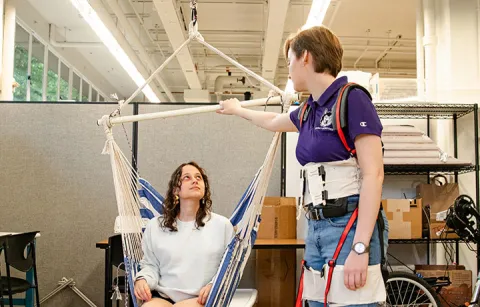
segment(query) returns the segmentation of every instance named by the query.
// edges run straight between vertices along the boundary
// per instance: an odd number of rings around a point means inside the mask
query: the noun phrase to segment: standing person
[[[383,181],[384,177],[381,137],[383,127],[370,97],[362,89],[352,88],[348,96],[347,127],[344,131],[346,143],[351,150],[346,147],[333,127],[333,107],[341,90],[348,82],[347,77],[336,78],[342,67],[343,49],[337,37],[327,28],[320,26],[301,31],[287,40],[284,49],[289,68],[289,76],[296,92],[307,92],[311,94],[305,104],[289,114],[281,114],[251,110],[242,107],[237,99],[231,99],[220,102],[221,108],[217,113],[239,116],[264,129],[282,132],[299,132],[296,156],[304,171],[304,191],[302,203],[308,222],[308,230],[304,260],[303,299],[308,301],[310,307],[324,306],[326,288],[330,282],[328,298],[328,304],[374,306],[386,301],[385,285],[382,276],[382,264],[384,260],[388,235],[388,225],[383,211],[380,207]],[[344,230],[355,211],[359,214],[347,236],[335,264],[331,261]],[[326,281],[327,272],[334,268],[333,277]]]

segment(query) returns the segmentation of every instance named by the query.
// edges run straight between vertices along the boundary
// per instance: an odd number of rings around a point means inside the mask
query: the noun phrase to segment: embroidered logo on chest
[[[317,130],[333,130],[332,119],[332,111],[327,108],[325,108],[321,117],[320,118],[319,125],[314,128]]]

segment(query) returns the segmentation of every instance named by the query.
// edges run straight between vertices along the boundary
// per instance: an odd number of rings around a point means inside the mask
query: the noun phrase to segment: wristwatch
[[[359,255],[366,253],[368,253],[370,247],[361,242],[356,242],[358,243],[354,243],[352,247],[352,250]]]

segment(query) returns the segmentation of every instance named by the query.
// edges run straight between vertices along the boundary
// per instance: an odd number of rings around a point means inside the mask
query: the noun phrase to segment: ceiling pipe
[[[223,36],[230,37],[234,35],[243,36],[248,36],[257,37],[261,39],[264,35],[264,31],[240,30],[225,30],[227,31],[219,30],[201,30],[202,34],[205,38],[210,35],[219,35]],[[338,36],[339,40],[344,44],[344,40],[365,40],[378,41],[389,42],[395,39],[387,37],[375,37],[353,36]],[[148,31],[152,34],[166,35],[166,31],[163,29],[149,29]],[[402,38],[402,42],[409,43],[415,43],[415,38]],[[288,37],[292,33],[288,32],[284,32],[284,38]]]
[[[416,54],[416,51],[412,49],[412,51],[402,51],[390,50],[389,49],[388,54]],[[370,50],[370,48],[368,45],[363,51],[362,58],[364,55],[365,54],[370,53],[374,53],[378,54],[379,51],[377,50]],[[344,49],[344,55],[349,52],[355,52],[356,50],[355,51],[353,50]]]
[[[412,69],[404,68],[406,69],[400,68],[377,68],[379,69],[372,67],[361,67],[361,70],[367,72],[377,72],[381,74],[400,74],[415,75],[416,77],[416,69]],[[349,70],[355,70],[355,68],[353,67],[342,67],[342,69],[346,71]],[[286,73],[281,72],[283,73],[278,73],[277,76],[279,76],[288,77],[288,73],[284,72]]]
[[[215,40],[208,40],[208,42],[214,44],[215,46],[228,47],[234,48],[247,46],[248,48],[252,48],[256,47],[256,48],[260,49],[260,41],[228,41],[226,37],[225,39]],[[368,45],[366,44],[343,44],[342,46],[344,50],[348,50],[350,48],[364,49]],[[411,51],[415,52],[415,46],[413,45],[411,46],[397,46],[396,49],[398,50]],[[368,46],[372,49],[384,50],[386,45],[373,44],[369,44]],[[154,42],[157,43],[168,43],[170,40],[163,38],[159,39],[155,39]],[[199,49],[203,50],[201,46],[192,46],[192,49]]]
[[[49,44],[57,48],[94,48],[105,47],[105,45],[101,42],[58,42],[56,39],[56,26],[52,24],[49,24]]]
[[[261,98],[266,98],[268,94],[267,92],[263,91],[256,90],[251,88],[234,88],[235,91],[231,91],[223,93],[213,93],[216,95],[217,101],[223,100],[222,99],[222,97],[243,96],[244,100],[250,100],[246,98],[254,99]],[[250,94],[245,94],[248,93]]]
[[[230,88],[226,88],[219,92],[214,91],[214,94],[219,95],[244,93],[245,92],[249,92],[253,93],[260,92],[266,93],[266,91],[261,91],[257,89],[249,87],[234,87]]]
[[[256,59],[247,65],[259,67],[258,61],[259,55],[257,54],[237,54],[237,59]],[[193,52],[192,54],[197,57],[205,57],[204,49],[193,47],[195,48],[190,48]],[[413,48],[408,51],[401,51],[393,50],[389,51],[389,54],[416,54],[415,47],[411,47]],[[287,65],[282,63],[282,60],[286,60],[283,56],[279,58],[278,68]],[[350,52],[355,52],[359,50],[351,49],[344,49],[344,54]],[[371,50],[369,45],[369,49],[366,53],[377,53],[381,50]],[[223,67],[231,65],[227,61],[223,62],[222,59],[218,59],[224,63]],[[165,55],[168,56],[174,52],[166,52]],[[153,51],[152,54],[159,54],[159,51]],[[368,46],[363,46],[362,50],[363,50]],[[201,63],[200,66],[204,63]],[[212,57],[208,58],[211,59]]]
[[[369,48],[370,41],[368,40],[366,44],[367,45],[361,54],[356,60],[354,63],[354,67],[356,70],[358,62],[360,61],[362,57],[366,54]],[[369,29],[365,32],[367,32],[367,36],[369,32],[370,34],[370,29]]]
[[[138,50],[140,58],[147,66],[151,73],[157,69],[158,65],[155,64],[147,53],[140,40],[132,28],[125,16],[123,11],[115,0],[107,0],[108,4],[118,19],[119,24],[121,25],[125,32],[127,37],[129,38],[129,42],[132,46]],[[167,96],[171,102],[175,102],[176,100],[163,79],[157,74],[155,78],[165,92]]]
[[[227,85],[231,85],[239,83],[243,83],[241,84],[244,85],[246,80],[245,76],[239,78],[235,76],[229,76],[231,75],[227,76],[218,76],[215,81],[214,90],[215,93],[220,94],[222,93],[225,86]]]
[[[387,37],[378,37],[360,36],[339,36],[340,41],[345,40],[361,40],[378,41],[389,42],[393,40],[395,40],[394,39]],[[414,43],[416,42],[415,38],[402,38],[402,42],[407,43]]]
[[[402,36],[401,35],[397,35],[396,39],[391,46],[387,47],[377,58],[375,61],[375,66],[376,68],[380,67],[378,66],[381,60],[383,60],[387,55],[387,54],[395,48],[396,49],[400,49],[401,47],[395,45],[400,42],[400,40]],[[402,48],[403,50],[405,49],[403,48]],[[412,48],[414,48],[413,46]]]
[[[354,63],[354,69],[357,69],[357,65],[358,63],[361,59],[367,52],[368,51],[368,47],[366,47],[362,53],[356,60]]]
[[[400,51],[411,51],[415,52],[416,50],[416,46],[397,46],[396,44],[400,43],[401,41],[403,42],[402,38],[401,40],[401,35],[398,35],[392,44],[392,45],[385,47],[385,45],[376,45],[368,44],[369,49],[377,49],[385,51],[383,52],[388,52],[389,50],[394,49]],[[349,47],[352,48],[359,48],[364,49],[367,45],[352,45],[346,44],[348,45],[342,45],[347,51]]]
[[[370,72],[375,73],[377,72],[383,75],[389,75],[408,76],[412,76],[416,77],[416,68],[378,68],[367,66],[369,67],[359,67],[361,70]],[[220,74],[224,72],[224,68],[222,69],[208,68],[202,71],[206,74],[212,74],[216,75]],[[278,71],[276,74],[276,78],[288,78],[288,72],[282,71]],[[347,66],[342,69],[347,70],[356,70],[353,66]],[[172,68],[167,71],[181,71],[181,68]],[[241,73],[241,71],[238,72]]]

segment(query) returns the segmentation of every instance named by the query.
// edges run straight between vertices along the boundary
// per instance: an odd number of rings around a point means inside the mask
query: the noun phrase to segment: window
[[[82,97],[81,101],[86,102],[90,101],[88,99],[88,97],[90,84],[88,83],[84,80],[81,81],[83,82],[82,89]]]
[[[49,52],[48,64],[47,83],[47,101],[57,101],[57,90],[58,74],[57,76],[58,68],[58,63],[59,59],[50,51]]]
[[[15,45],[14,58],[14,81],[18,82],[18,86],[15,90],[13,96],[15,101],[26,101],[28,69],[28,52],[29,40],[30,34],[17,24],[16,27]]]
[[[75,73],[70,64],[56,56],[55,50],[51,50],[43,44],[41,38],[39,40],[33,31],[27,29],[19,19],[16,25],[14,59],[14,80],[18,83],[13,96],[15,101],[60,101],[64,100],[83,101],[98,101],[100,94],[91,84],[84,80],[80,73]]]
[[[98,101],[97,96],[97,92],[96,90],[92,88],[92,96],[91,101],[97,102]]]
[[[60,93],[59,100],[67,100],[70,98],[68,97],[69,91],[69,67],[67,67],[62,61],[61,65],[60,78],[59,77],[60,83]]]
[[[80,90],[81,79],[74,71],[73,75],[72,92],[72,100],[79,101],[81,101],[80,98],[79,94]]]
[[[30,80],[30,101],[43,101],[43,82],[44,62],[45,46],[33,36],[32,49],[31,77]]]

